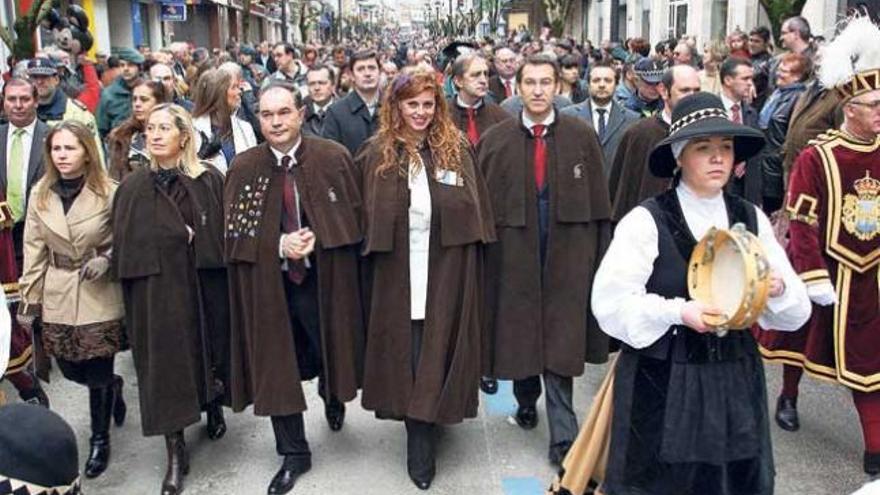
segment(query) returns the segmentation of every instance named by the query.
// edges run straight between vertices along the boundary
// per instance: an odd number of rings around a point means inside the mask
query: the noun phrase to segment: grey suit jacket
[[[607,121],[605,134],[600,140],[604,156],[604,169],[606,180],[610,177],[611,169],[618,146],[625,131],[632,125],[639,121],[640,115],[612,101],[610,114]],[[592,129],[593,125],[591,101],[588,97],[584,102],[564,108],[561,113],[574,116],[584,120]]]
[[[28,162],[28,169],[26,186],[25,207],[26,212],[27,203],[33,186],[42,176],[44,172],[43,153],[44,143],[50,129],[46,124],[39,120],[37,120],[34,130],[34,134]],[[7,187],[7,139],[10,123],[0,124],[0,189],[5,192]]]

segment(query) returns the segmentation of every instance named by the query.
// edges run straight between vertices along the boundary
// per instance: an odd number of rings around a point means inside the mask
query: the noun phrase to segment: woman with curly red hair
[[[421,489],[428,489],[435,474],[435,426],[458,423],[477,414],[480,364],[482,276],[481,245],[495,240],[495,231],[484,180],[476,169],[468,141],[449,118],[442,89],[431,72],[417,69],[403,72],[393,80],[380,107],[380,126],[375,136],[364,145],[356,160],[363,175],[365,241],[364,250],[367,257],[368,327],[362,405],[380,418],[404,420],[407,432],[407,467],[410,478]]]

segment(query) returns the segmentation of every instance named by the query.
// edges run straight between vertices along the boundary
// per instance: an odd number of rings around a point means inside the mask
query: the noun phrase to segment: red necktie
[[[538,191],[540,191],[544,188],[546,173],[546,144],[543,135],[544,135],[545,125],[537,124],[532,127],[534,138],[534,163],[535,181]]]
[[[289,233],[294,232],[300,229],[299,213],[297,208],[295,183],[290,156],[284,156],[281,161],[281,165],[285,170],[285,181],[283,195],[283,225],[284,233]],[[298,285],[302,283],[306,275],[306,268],[303,260],[298,260],[288,259],[287,264],[288,268],[287,275],[290,281]]]
[[[731,121],[738,124],[742,124],[742,118],[739,104],[734,104],[731,108]]]
[[[466,107],[467,117],[467,135],[468,139],[473,146],[477,146],[476,145],[480,137],[475,118],[475,109],[472,107]]]
[[[505,95],[505,99],[511,97],[513,93],[511,84],[509,80],[508,80],[504,82]]]

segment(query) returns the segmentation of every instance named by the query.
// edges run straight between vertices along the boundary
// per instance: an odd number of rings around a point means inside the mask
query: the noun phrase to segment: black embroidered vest
[[[654,262],[653,273],[646,285],[647,292],[657,294],[666,298],[679,298],[689,299],[687,287],[687,272],[690,256],[697,243],[687,225],[675,189],[671,189],[662,194],[644,201],[641,205],[650,212],[657,226],[659,255]],[[654,359],[673,359],[679,362],[697,363],[734,360],[757,349],[750,331],[730,331],[725,337],[719,337],[714,334],[701,334],[685,327],[676,325],[672,327],[652,345],[643,349],[634,349],[626,345],[623,346],[625,351],[638,353]],[[737,223],[743,223],[749,232],[758,235],[757,216],[754,205],[739,197],[724,193],[724,199],[727,209],[730,227]]]

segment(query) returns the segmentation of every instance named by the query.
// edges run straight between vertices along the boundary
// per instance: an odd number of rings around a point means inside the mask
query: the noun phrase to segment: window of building
[[[669,0],[669,15],[668,30],[669,38],[679,38],[687,33],[688,0]]]

